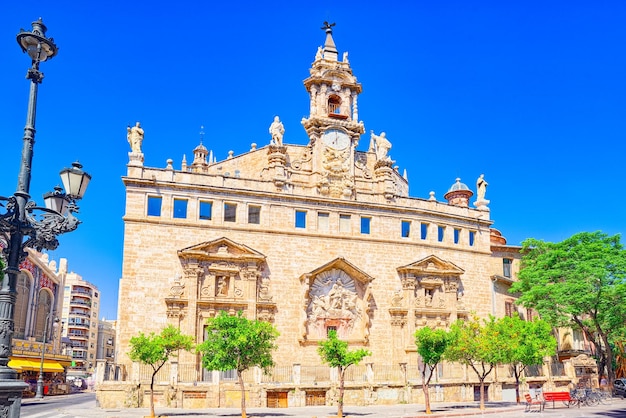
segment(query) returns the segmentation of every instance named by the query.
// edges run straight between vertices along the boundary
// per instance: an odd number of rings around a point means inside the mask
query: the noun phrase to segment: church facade
[[[127,381],[141,382],[142,368],[128,359],[129,340],[139,332],[158,332],[169,323],[202,342],[206,320],[222,311],[270,322],[279,330],[274,372],[268,377],[253,369],[247,377],[251,405],[303,405],[334,402],[337,376],[322,363],[316,348],[331,328],[353,348],[367,348],[372,354],[348,376],[346,403],[418,402],[422,397],[414,332],[422,326],[447,327],[458,318],[510,315],[516,307],[508,289],[518,270],[519,247],[507,245],[504,237],[492,227],[484,177],[478,180],[476,194],[457,178],[442,200],[410,197],[408,180],[399,172],[390,156],[391,143],[384,133],[367,135],[358,114],[358,99],[361,89],[344,52],[341,60],[328,25],[324,47],[319,48],[304,84],[310,96],[310,115],[301,121],[310,141],[304,145],[283,142],[284,130],[278,116],[272,123],[267,145],[216,162],[202,143],[194,151],[193,161],[176,170],[170,160],[165,168],[146,167],[141,149],[142,131],[129,127],[130,159],[125,177],[126,199],[123,276],[120,282],[117,337],[117,363],[126,363]],[[187,407],[238,406],[238,390],[227,373],[203,371],[197,353],[180,353],[161,372],[157,403]],[[473,373],[456,364],[443,364],[434,380],[435,400],[473,400],[477,380]],[[97,391],[103,407],[142,401],[103,383]],[[490,398],[502,400],[508,378],[504,370],[490,378]],[[368,141],[367,151],[356,150],[358,143]]]

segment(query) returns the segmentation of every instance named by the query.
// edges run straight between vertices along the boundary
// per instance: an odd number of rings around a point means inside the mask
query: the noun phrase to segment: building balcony
[[[589,349],[583,349],[567,348],[569,349],[565,349],[559,350],[558,349],[557,354],[559,361],[562,361],[571,358],[576,357],[582,354],[585,354],[591,356],[593,352]]]
[[[92,291],[88,289],[82,288],[81,288],[74,286],[71,291],[71,294],[74,295],[78,295],[90,298],[92,297]]]
[[[87,340],[89,339],[89,335],[86,333],[73,333],[69,332],[68,335],[68,337],[72,340],[78,339],[83,340]]]
[[[81,324],[77,323],[75,324],[68,324],[68,330],[77,329],[81,330],[90,329],[90,325],[88,324]]]
[[[73,316],[90,317],[90,312],[88,311],[79,311],[73,310],[75,311],[70,311],[69,314],[70,317]]]
[[[91,307],[91,304],[90,300],[88,300],[81,298],[76,298],[71,300],[70,301],[70,306],[80,306]]]

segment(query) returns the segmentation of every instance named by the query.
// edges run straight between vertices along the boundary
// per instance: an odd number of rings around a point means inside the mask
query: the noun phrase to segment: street
[[[549,405],[542,411],[524,412],[524,406],[498,402],[488,402],[486,411],[480,411],[477,404],[437,403],[432,405],[433,414],[428,417],[464,417],[486,415],[495,418],[510,418],[524,416],[531,417],[574,418],[626,417],[626,399],[615,398],[608,404],[594,407],[568,408],[558,402],[554,409]],[[26,418],[142,418],[149,415],[148,408],[133,408],[101,409],[96,406],[95,393],[87,392],[68,395],[47,397],[40,401],[32,399],[23,399],[21,417]],[[345,417],[372,418],[378,417],[397,418],[420,418],[427,417],[424,413],[424,406],[420,404],[397,404],[399,405],[371,406],[346,406],[344,412]],[[335,416],[337,407],[327,406],[276,409],[272,408],[247,408],[248,417],[279,418],[322,418]],[[241,416],[239,409],[230,408],[195,410],[157,407],[154,414],[164,417],[220,418]]]

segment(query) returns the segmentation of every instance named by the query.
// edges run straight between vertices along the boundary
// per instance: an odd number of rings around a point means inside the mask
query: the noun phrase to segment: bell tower
[[[314,61],[310,70],[310,76],[303,82],[310,96],[310,114],[308,118],[303,118],[302,123],[309,137],[309,145],[312,149],[313,159],[313,172],[316,178],[319,193],[330,197],[343,198],[354,198],[355,151],[360,135],[364,133],[364,123],[358,121],[357,97],[362,91],[361,85],[353,74],[348,59],[348,53],[344,51],[341,62],[332,35],[332,29],[335,23],[324,22],[323,30],[327,33],[324,46],[318,48]]]

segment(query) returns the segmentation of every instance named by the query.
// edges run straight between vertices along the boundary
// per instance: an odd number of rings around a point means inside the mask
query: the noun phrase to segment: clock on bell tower
[[[324,46],[319,47],[310,71],[310,76],[303,82],[310,96],[310,114],[308,118],[303,118],[302,123],[307,133],[313,156],[313,172],[318,178],[318,189],[321,194],[333,197],[349,198],[354,195],[354,170],[355,151],[360,135],[364,133],[364,123],[358,121],[357,97],[362,91],[361,85],[353,74],[348,59],[348,53],[344,51],[342,61],[338,61],[338,52],[332,36],[333,23],[324,22],[323,30],[327,33]]]

